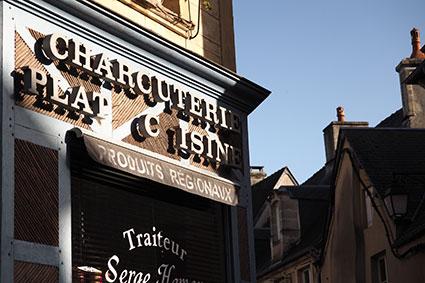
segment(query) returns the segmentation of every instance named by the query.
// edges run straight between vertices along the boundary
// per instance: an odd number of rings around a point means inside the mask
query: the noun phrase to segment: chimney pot
[[[417,28],[413,28],[410,33],[411,34],[412,52],[410,58],[425,59],[425,54],[421,51],[420,34],[419,30]]]
[[[323,129],[325,147],[326,163],[334,159],[336,148],[337,150],[338,139],[340,128],[368,127],[368,122],[345,121],[345,117],[344,108],[340,106],[336,108],[338,121],[334,121],[329,124],[325,129]]]
[[[336,108],[337,114],[338,122],[344,122],[345,120],[345,115],[344,108],[341,106],[340,106]]]

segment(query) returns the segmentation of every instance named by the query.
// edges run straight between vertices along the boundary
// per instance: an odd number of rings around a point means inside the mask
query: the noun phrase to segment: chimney
[[[325,149],[326,159],[326,163],[334,159],[337,146],[338,139],[339,133],[340,128],[345,127],[368,127],[368,122],[355,122],[345,121],[345,116],[344,107],[340,106],[336,108],[337,116],[337,121],[332,122],[323,130],[324,138]]]
[[[422,63],[425,58],[425,55],[421,49],[419,29],[413,28],[410,33],[411,34],[412,52],[410,58],[406,58],[401,61],[396,68],[396,70],[399,74],[400,83],[402,100],[403,114],[404,119],[407,123],[406,126],[410,128],[425,128],[425,89],[419,85],[415,84],[408,84],[404,83],[405,79]]]
[[[250,169],[251,185],[253,185],[261,181],[267,177],[267,175],[265,171],[264,170],[264,166],[251,166]]]

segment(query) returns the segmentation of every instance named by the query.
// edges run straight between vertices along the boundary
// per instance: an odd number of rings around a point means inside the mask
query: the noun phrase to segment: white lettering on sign
[[[133,228],[123,232],[123,238],[127,239],[129,244],[129,251],[142,247],[157,247],[162,248],[167,251],[171,251],[171,253],[177,256],[180,260],[184,261],[184,257],[187,253],[185,249],[184,249],[177,243],[167,237],[162,236],[162,231],[156,232],[156,228],[154,226],[152,229],[152,233],[146,233],[136,234]],[[164,244],[166,241],[169,245],[165,246]]]
[[[193,123],[215,134],[203,134],[189,131],[180,127],[169,129],[174,132],[175,138],[169,138],[169,147],[177,149],[179,154],[188,158],[192,154],[197,156],[196,160],[202,158],[208,163],[242,168],[242,156],[240,148],[222,141],[223,134],[218,135],[218,131],[228,131],[236,133],[240,136],[241,130],[241,118],[237,113],[218,104],[216,100],[206,99],[196,92],[187,90],[179,84],[173,83],[164,78],[160,74],[156,76],[144,68],[137,69],[120,59],[111,59],[103,53],[94,53],[89,47],[79,40],[58,34],[49,34],[43,40],[41,46],[42,51],[47,58],[78,69],[82,76],[92,77],[101,83],[105,81],[112,87],[121,87],[131,96],[142,95],[152,103],[146,103],[152,108],[158,103],[165,103],[167,109],[174,109],[180,112],[178,117],[189,122],[191,117]],[[65,90],[61,89],[58,78],[53,77],[44,71],[31,67],[23,67],[24,77],[24,83],[23,92],[32,95],[36,95],[52,104],[58,105],[74,113],[82,114],[88,117],[96,117],[105,118],[111,115],[112,98],[109,94],[88,91],[82,86],[73,86]],[[136,118],[133,122],[130,133],[141,143],[147,138],[157,138],[160,134],[159,117],[149,114]]]
[[[194,116],[210,122],[220,127],[240,133],[240,120],[237,114],[225,108],[210,102],[194,94],[177,89],[172,85],[163,80],[159,81],[155,76],[150,76],[147,71],[141,70],[133,72],[131,67],[126,63],[118,59],[109,60],[103,53],[97,54],[92,53],[83,43],[75,39],[69,39],[65,36],[57,34],[52,34],[45,37],[42,44],[42,48],[46,56],[53,60],[61,60],[83,70],[89,74],[97,76],[128,89],[134,89],[135,93],[153,94],[155,102],[171,102],[173,108],[181,110],[186,110]]]
[[[175,185],[181,187],[186,188],[189,190],[194,190],[203,195],[207,195],[214,199],[219,199],[225,202],[232,202],[231,189],[224,187],[220,186],[215,183],[205,179],[197,178],[175,169],[169,168],[169,174],[171,178],[171,182]]]
[[[164,180],[164,173],[161,164],[155,164],[154,162],[140,158],[136,158],[133,156],[124,153],[120,151],[117,151],[111,148],[107,149],[103,146],[98,144],[99,154],[97,159],[101,162],[107,162],[112,165],[118,166],[125,171],[130,170],[138,175],[155,178],[155,179]],[[119,160],[118,156],[121,156],[121,162],[117,161]]]
[[[228,204],[234,205],[238,202],[237,189],[232,185],[227,183],[187,169],[181,168],[155,158],[115,146],[99,140],[91,143],[90,138],[86,138],[86,147],[90,156],[99,163],[119,169],[126,172],[153,180],[171,186],[205,197]]]
[[[238,148],[221,141],[220,139],[207,135],[202,135],[196,132],[190,132],[186,129],[178,127],[175,132],[176,137],[175,148],[183,150],[195,154],[197,154],[203,157],[228,165],[237,167],[241,167],[242,163],[241,154],[241,150]]]
[[[71,87],[69,91],[63,92],[59,89],[58,83],[58,79],[48,75],[42,71],[32,67],[23,67],[24,75],[24,92],[33,95],[42,95],[44,99],[53,103],[72,110],[76,110],[83,114],[90,116],[98,116],[102,118],[111,114],[107,105],[111,105],[112,101],[110,96],[94,92],[88,92],[81,86]]]
[[[105,274],[105,278],[107,282],[115,282],[118,278],[120,283],[128,283],[132,282],[137,283],[148,283],[151,278],[151,277],[150,273],[143,274],[142,272],[133,271],[133,270],[128,271],[127,269],[122,270],[119,276],[118,275],[116,268],[119,262],[119,260],[118,256],[114,255],[108,260],[107,266],[108,264],[108,270]]]
[[[155,227],[152,227],[152,232],[148,232],[136,234],[134,227],[123,232],[123,239],[128,240],[129,252],[137,248],[146,247],[155,247],[166,251],[170,251],[172,254],[176,255],[179,260],[184,261],[187,254],[186,250],[182,248],[179,248],[179,244],[167,237],[162,235],[162,231],[157,231]],[[107,282],[134,283],[148,283],[154,277],[149,273],[119,268],[120,258],[116,255],[114,255],[109,258],[107,265],[108,269],[105,273],[105,278]],[[202,283],[202,281],[198,281],[185,278],[175,278],[172,272],[176,269],[176,265],[164,263],[159,266],[157,270],[158,279],[154,283],[177,283],[181,282]]]
[[[138,129],[143,137],[157,137],[159,134],[159,129],[154,129],[153,126],[155,126],[159,124],[159,118],[155,115],[150,114],[146,114],[141,116],[137,124],[138,125]]]

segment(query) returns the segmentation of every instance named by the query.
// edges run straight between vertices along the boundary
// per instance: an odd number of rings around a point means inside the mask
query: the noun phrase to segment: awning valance
[[[103,165],[140,177],[145,178],[172,187],[226,204],[231,205],[237,205],[239,187],[235,184],[218,177],[211,176],[179,165],[167,160],[166,158],[155,157],[155,154],[150,155],[137,150],[115,142],[107,141],[99,137],[83,132],[80,129],[76,128],[69,131],[79,139],[83,139],[86,150],[91,159]]]

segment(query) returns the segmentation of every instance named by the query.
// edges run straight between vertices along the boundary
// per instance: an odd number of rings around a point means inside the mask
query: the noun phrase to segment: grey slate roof
[[[365,169],[377,189],[382,192],[392,184],[394,174],[425,174],[425,129],[399,129],[375,128],[351,129],[347,128],[342,130],[342,135],[347,138],[361,164]]]
[[[334,162],[335,161],[331,160],[308,179],[301,185],[304,186],[330,185],[331,182],[332,172]]]
[[[329,199],[329,186],[323,185],[301,185],[303,186],[291,187],[285,187],[288,192],[290,197],[294,199],[303,200],[325,200],[325,201]]]
[[[375,128],[403,128],[405,127],[403,123],[404,119],[403,114],[403,109],[401,108],[387,117],[375,126],[377,127]]]

